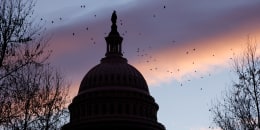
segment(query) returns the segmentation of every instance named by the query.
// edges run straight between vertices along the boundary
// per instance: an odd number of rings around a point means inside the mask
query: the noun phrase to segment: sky
[[[144,76],[148,84],[150,92],[160,107],[158,114],[158,121],[162,123],[168,130],[209,130],[212,125],[212,116],[209,110],[213,101],[221,97],[222,92],[232,85],[232,81],[236,78],[232,71],[232,59],[241,55],[243,47],[249,37],[259,43],[260,37],[260,0],[141,0],[44,0],[38,0],[35,9],[36,19],[43,19],[46,30],[46,35],[50,36],[50,47],[53,51],[50,61],[56,66],[60,68],[71,82],[71,96],[74,97],[77,93],[79,85],[83,77],[91,68],[100,63],[100,59],[104,57],[106,45],[104,37],[106,37],[110,31],[111,22],[110,20],[112,12],[116,9],[118,20],[118,30],[123,38],[123,47],[124,57],[128,59],[128,63],[136,67]]]

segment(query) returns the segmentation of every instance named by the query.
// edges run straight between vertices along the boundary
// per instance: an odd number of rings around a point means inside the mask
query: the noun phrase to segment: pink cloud
[[[231,63],[233,58],[240,55],[244,44],[246,43],[247,37],[246,33],[243,31],[250,32],[251,36],[259,40],[260,38],[260,33],[259,29],[255,28],[251,28],[245,29],[244,27],[233,32],[210,38],[206,38],[202,40],[193,41],[192,43],[184,43],[190,46],[182,46],[172,45],[165,49],[158,51],[150,52],[153,58],[147,63],[146,61],[141,59],[136,59],[133,64],[142,72],[144,76],[147,80],[150,85],[154,85],[175,80],[180,81],[203,77],[208,75],[217,73],[220,69],[231,67]]]

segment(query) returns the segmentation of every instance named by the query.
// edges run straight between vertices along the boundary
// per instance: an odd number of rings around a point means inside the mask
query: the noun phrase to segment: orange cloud
[[[174,80],[181,82],[184,80],[188,80],[193,78],[197,78],[213,74],[224,68],[230,67],[230,63],[234,57],[239,55],[243,49],[243,46],[246,41],[247,37],[246,32],[251,32],[249,35],[253,38],[260,39],[260,31],[255,28],[250,28],[245,31],[244,28],[240,28],[240,29],[221,35],[209,38],[202,39],[186,43],[180,43],[180,45],[170,45],[163,49],[159,51],[152,51],[152,58],[148,59],[149,61],[140,58],[134,61],[134,65],[142,72],[147,81],[149,85],[155,85],[160,83],[167,82]]]

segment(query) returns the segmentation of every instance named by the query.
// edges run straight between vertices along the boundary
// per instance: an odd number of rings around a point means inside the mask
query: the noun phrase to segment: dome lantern
[[[116,24],[117,18],[116,11],[114,11],[111,18],[112,23],[111,27],[111,31],[107,37],[105,38],[107,45],[107,49],[106,56],[123,56],[122,51],[122,42],[123,38],[120,35],[117,30],[117,26]]]

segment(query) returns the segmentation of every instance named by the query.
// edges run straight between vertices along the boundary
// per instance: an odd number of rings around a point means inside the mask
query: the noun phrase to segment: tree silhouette
[[[22,69],[13,73],[5,79],[6,83],[13,90],[9,90],[9,94],[11,95],[11,111],[7,111],[7,115],[14,115],[13,117],[8,119],[8,120],[4,125],[5,128],[10,129],[21,129],[25,130],[30,129],[43,129],[48,130],[58,129],[66,120],[68,113],[65,107],[67,103],[68,97],[68,85],[64,80],[61,74],[53,68],[46,64],[39,66],[36,64],[28,64]]]
[[[260,126],[260,113],[259,109],[260,95],[260,58],[257,54],[257,47],[255,43],[249,38],[248,39],[245,50],[242,56],[233,60],[234,71],[238,79],[233,84],[229,90],[228,90],[223,98],[223,101],[218,101],[214,104],[212,109],[210,109],[213,115],[213,121],[216,125],[224,130],[253,130]]]
[[[35,23],[35,19],[33,17],[34,8],[35,4],[35,0],[0,0],[0,129],[13,129],[17,130],[38,129],[57,129],[61,126],[63,121],[65,121],[64,117],[68,116],[65,108],[68,98],[68,85],[60,72],[56,70],[47,63],[47,60],[52,52],[47,49],[48,43],[48,39],[47,39],[41,35],[44,31],[40,23]]]
[[[33,12],[34,12],[33,8],[35,5],[35,0],[0,0],[0,67],[1,71],[0,80],[9,75],[13,72],[21,68],[27,64],[31,62],[35,62],[34,60],[40,56],[42,56],[44,46],[45,47],[43,38],[41,38],[40,34],[43,30],[39,23],[35,23],[33,18]]]

